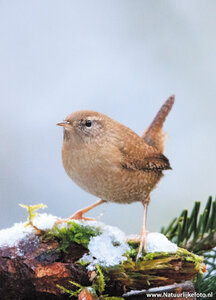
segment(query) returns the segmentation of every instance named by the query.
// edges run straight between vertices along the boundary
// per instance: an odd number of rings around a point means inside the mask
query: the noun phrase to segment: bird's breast
[[[85,149],[78,149],[71,147],[64,147],[63,145],[62,154],[63,164],[66,172],[73,181],[83,189],[88,192],[104,200],[122,203],[130,203],[136,201],[142,201],[145,194],[151,191],[162,175],[153,172],[131,171],[126,170],[122,167],[117,154],[115,156],[115,149],[108,148],[108,150],[98,148],[96,152],[94,146],[94,152],[91,148]]]
[[[82,188],[88,192],[97,196],[101,198],[104,193],[104,190],[108,183],[107,180],[110,173],[116,173],[114,164],[110,164],[109,158],[108,160],[106,154],[104,157],[102,149],[98,149],[95,152],[95,146],[93,150],[91,147],[81,148],[75,149],[77,148],[63,146],[62,153],[62,157],[63,163],[65,170],[71,179]]]

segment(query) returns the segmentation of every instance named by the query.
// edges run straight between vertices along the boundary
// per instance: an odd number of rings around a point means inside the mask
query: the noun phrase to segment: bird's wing
[[[132,170],[155,171],[161,171],[171,169],[169,161],[165,156],[161,154],[156,154],[158,155],[150,155],[152,156],[145,157],[142,159],[137,159],[128,157],[124,157],[124,159],[122,162],[122,167],[126,169]]]
[[[164,142],[165,140],[164,135],[162,130],[163,124],[174,103],[174,99],[175,99],[174,95],[171,95],[166,101],[163,105],[150,125],[145,131],[142,136],[143,140],[149,145],[155,147],[159,152],[163,153],[164,151]]]
[[[121,158],[122,156],[121,163],[122,167],[129,170],[136,170],[151,171],[149,170],[156,171],[161,171],[166,170],[171,168],[169,161],[164,155],[160,153],[154,148],[146,144],[141,140],[141,143],[137,145],[136,143],[130,143],[130,148],[125,147],[121,147],[119,150],[121,151]]]

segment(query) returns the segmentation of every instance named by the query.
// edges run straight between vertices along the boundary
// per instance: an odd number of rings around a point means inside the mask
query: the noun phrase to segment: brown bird
[[[70,219],[89,219],[82,216],[93,208],[105,202],[130,203],[137,201],[141,202],[144,207],[144,213],[142,229],[139,240],[140,244],[138,258],[142,252],[143,246],[145,249],[147,231],[146,230],[147,208],[150,201],[150,194],[163,175],[164,170],[171,169],[169,161],[163,154],[164,150],[164,136],[162,129],[165,119],[171,109],[174,102],[174,96],[170,96],[163,105],[153,121],[140,138],[134,131],[101,113],[90,111],[78,111],[70,114],[61,122],[56,124],[64,127],[64,136],[62,150],[62,155],[63,165],[69,177],[78,185],[86,191],[94,195],[101,200],[87,207],[76,212]]]

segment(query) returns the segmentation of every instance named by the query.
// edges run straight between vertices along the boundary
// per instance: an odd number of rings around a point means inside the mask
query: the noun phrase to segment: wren
[[[150,194],[162,177],[164,170],[171,169],[169,161],[164,154],[164,135],[162,129],[165,119],[172,107],[174,102],[174,96],[170,96],[163,105],[150,125],[143,134],[142,136],[137,135],[134,131],[103,114],[97,112],[85,110],[74,112],[68,115],[65,120],[56,124],[64,127],[64,134],[62,150],[62,158],[65,171],[72,180],[83,189],[99,198],[99,201],[86,208],[77,211],[70,219],[90,219],[83,217],[83,214],[95,207],[105,202],[130,203],[138,201],[142,203],[144,207],[143,225],[140,237],[139,257],[146,244],[146,237],[147,233],[146,229],[147,209],[150,199]]]

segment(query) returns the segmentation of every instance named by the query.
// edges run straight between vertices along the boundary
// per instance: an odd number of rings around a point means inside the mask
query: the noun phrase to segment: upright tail
[[[163,124],[174,103],[175,97],[174,95],[171,95],[165,102],[150,125],[145,131],[142,136],[142,137],[147,144],[154,147],[160,151],[162,153],[164,152],[164,148],[165,136],[162,130]]]

